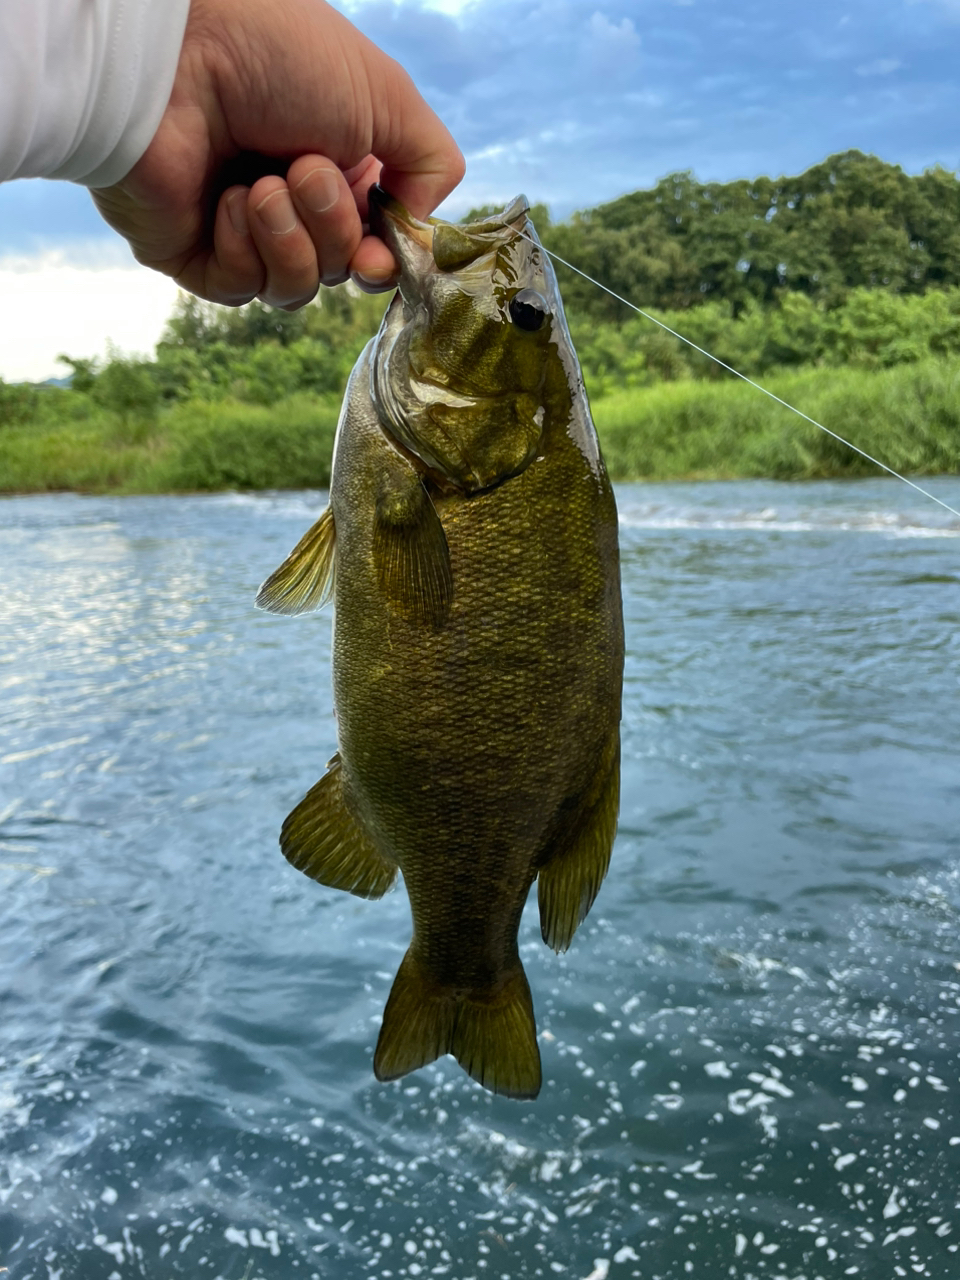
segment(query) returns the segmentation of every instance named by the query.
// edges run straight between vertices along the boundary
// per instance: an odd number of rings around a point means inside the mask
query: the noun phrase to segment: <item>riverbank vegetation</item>
[[[553,226],[540,205],[533,215],[545,243],[704,348],[900,471],[931,472],[960,470],[960,181],[939,167],[914,178],[876,159],[853,152],[831,158],[796,178],[707,185],[684,173]],[[233,312],[182,296],[152,359],[113,353],[102,363],[63,357],[70,386],[0,386],[0,492],[66,489],[141,492],[325,485],[342,390],[358,354],[378,325],[386,301],[340,287],[295,314],[273,311],[257,303]],[[757,476],[792,478],[873,473],[870,464],[663,331],[559,266],[561,288],[611,473],[618,479]]]

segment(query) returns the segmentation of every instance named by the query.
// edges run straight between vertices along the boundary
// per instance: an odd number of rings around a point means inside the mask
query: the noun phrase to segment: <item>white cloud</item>
[[[595,11],[590,18],[589,25],[591,35],[594,40],[615,45],[623,44],[634,47],[639,47],[640,39],[633,22],[629,17],[624,17],[619,24],[613,22],[604,14],[599,11]]]
[[[886,76],[900,69],[903,64],[899,59],[887,58],[878,60],[856,67],[856,74],[863,77]]]
[[[61,352],[78,358],[104,356],[109,341],[125,352],[151,353],[173,308],[178,292],[176,284],[168,278],[131,263],[127,252],[71,251],[70,255],[56,249],[38,255],[0,257],[0,377],[7,381],[40,381],[69,372],[55,360]]]
[[[960,16],[960,0],[908,0],[908,4],[912,5],[923,4],[931,5],[946,11],[947,15]]]
[[[424,7],[430,9],[452,16],[457,16],[470,6],[474,0],[425,0]]]

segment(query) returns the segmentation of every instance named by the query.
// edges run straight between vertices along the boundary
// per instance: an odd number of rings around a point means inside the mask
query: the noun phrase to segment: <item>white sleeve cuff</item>
[[[168,103],[177,68],[190,0],[3,0],[0,12],[0,178],[37,177],[68,179],[90,187],[107,187],[123,178],[148,148]]]

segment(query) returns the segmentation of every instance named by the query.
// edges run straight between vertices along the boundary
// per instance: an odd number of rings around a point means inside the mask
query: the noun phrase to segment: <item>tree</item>
[[[110,349],[108,362],[96,378],[92,393],[95,401],[118,416],[125,425],[132,423],[147,424],[156,418],[160,397],[157,381],[154,373],[155,365],[151,362],[124,356],[114,349]]]
[[[839,305],[852,289],[873,288],[895,293],[913,293],[960,284],[960,182],[955,174],[938,167],[913,178],[897,167],[855,150],[832,156],[798,176],[703,184],[689,171],[666,176],[651,189],[634,192],[547,228],[544,243],[639,306],[690,307],[712,300],[724,301],[737,316],[751,299],[770,306],[790,292],[804,293],[828,307]],[[563,286],[572,308],[623,323],[630,312],[582,281]]]
[[[98,371],[96,359],[74,358],[61,353],[56,358],[57,362],[65,364],[72,370],[70,385],[71,389],[81,394],[91,394],[95,385]]]

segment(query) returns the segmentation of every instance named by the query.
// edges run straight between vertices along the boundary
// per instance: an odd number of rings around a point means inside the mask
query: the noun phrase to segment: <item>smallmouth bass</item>
[[[337,432],[329,508],[259,591],[257,604],[278,613],[301,613],[334,596],[333,676],[339,747],[325,774],[283,823],[280,847],[293,865],[322,884],[371,898],[382,896],[401,872],[409,896],[414,933],[387,1002],[374,1058],[375,1076],[391,1081],[450,1052],[473,1078],[496,1093],[532,1099],[541,1087],[541,1066],[530,990],[518,953],[517,931],[529,888],[537,880],[542,936],[557,952],[567,949],[606,875],[616,827],[619,795],[619,729],[623,649],[616,511],[553,271],[520,197],[499,215],[465,225],[415,219],[377,187],[371,193],[371,225],[401,264],[400,288],[350,377]]]

